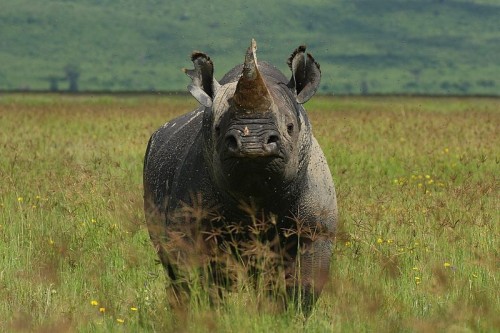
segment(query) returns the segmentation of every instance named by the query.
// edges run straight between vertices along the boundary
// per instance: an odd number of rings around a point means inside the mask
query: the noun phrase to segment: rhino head
[[[199,52],[193,53],[192,60],[195,66],[195,70],[185,70],[186,74],[191,77],[192,81],[188,88],[192,95],[205,107],[203,124],[204,148],[205,159],[209,162],[211,175],[216,185],[236,198],[266,198],[292,191],[293,184],[301,183],[296,181],[305,171],[309,158],[312,137],[309,121],[302,105],[314,95],[319,84],[321,75],[319,65],[310,54],[305,54],[305,46],[301,46],[294,51],[288,60],[288,64],[292,72],[292,76],[289,80],[276,68],[266,63],[258,64],[256,54],[256,43],[253,39],[246,53],[244,64],[236,67],[223,78],[220,84],[213,78],[213,64],[209,57]]]

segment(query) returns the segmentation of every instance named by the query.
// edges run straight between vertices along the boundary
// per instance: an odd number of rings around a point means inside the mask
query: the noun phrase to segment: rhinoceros
[[[273,272],[272,279],[285,281],[284,293],[288,301],[292,295],[298,306],[308,311],[319,296],[327,280],[332,253],[337,214],[336,196],[332,177],[324,155],[311,130],[311,125],[303,105],[314,95],[320,82],[320,66],[306,50],[306,46],[299,46],[287,61],[292,74],[288,80],[277,68],[266,62],[257,62],[255,40],[253,40],[245,55],[244,63],[233,68],[218,82],[214,77],[213,62],[206,54],[194,51],[191,58],[195,69],[183,69],[191,79],[188,90],[200,104],[197,109],[166,123],[153,133],[149,141],[144,160],[144,200],[145,214],[150,237],[171,280],[188,289],[182,265],[209,266],[213,285],[223,285],[237,278],[237,274],[231,277],[227,266],[217,264],[223,252],[234,258],[252,275],[270,268]],[[271,259],[271,264],[263,266],[257,258],[260,253]]]

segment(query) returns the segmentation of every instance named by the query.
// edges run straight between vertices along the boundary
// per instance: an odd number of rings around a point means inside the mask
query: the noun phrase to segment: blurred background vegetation
[[[215,61],[216,77],[221,78],[225,72],[243,60],[243,55],[252,37],[258,41],[260,59],[270,61],[288,74],[286,59],[296,46],[305,43],[321,65],[323,73],[320,93],[351,94],[381,94],[500,95],[500,23],[500,2],[496,0],[360,0],[342,1],[320,0],[280,0],[269,2],[185,0],[181,1],[137,0],[1,0],[0,5],[0,90],[103,91],[184,91],[188,80],[179,69],[190,66],[189,55],[194,49],[206,52]]]

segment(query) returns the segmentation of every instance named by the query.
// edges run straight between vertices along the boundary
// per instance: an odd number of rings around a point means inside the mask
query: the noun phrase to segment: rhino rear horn
[[[272,99],[258,67],[256,54],[257,46],[255,40],[252,39],[251,44],[246,53],[242,73],[240,78],[238,81],[234,95],[232,100],[236,103],[237,107],[247,111],[257,112],[262,111],[266,111],[271,107]]]
[[[220,85],[213,77],[214,70],[213,63],[207,55],[201,52],[196,51],[191,54],[191,59],[194,65],[194,69],[183,69],[184,72],[190,77],[192,81],[187,88],[194,98],[200,103],[206,107],[211,107],[216,91]]]
[[[288,87],[295,90],[297,95],[296,99],[298,103],[302,104],[308,101],[316,92],[320,83],[321,75],[320,66],[310,53],[305,54],[306,46],[301,45],[292,53],[287,62],[288,65],[292,72],[292,77],[288,83]]]

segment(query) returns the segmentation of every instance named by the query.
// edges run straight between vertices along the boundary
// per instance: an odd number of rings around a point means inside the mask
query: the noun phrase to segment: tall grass
[[[0,297],[0,331],[187,331],[192,332],[343,331],[500,331],[499,234],[499,211],[500,101],[496,99],[352,98],[316,98],[307,105],[316,135],[325,152],[337,187],[340,219],[330,280],[310,318],[305,322],[291,311],[271,312],[254,288],[248,286],[229,294],[223,303],[211,307],[203,295],[182,311],[169,307],[166,290],[169,284],[158,261],[145,227],[142,197],[142,158],[150,133],[168,119],[192,109],[196,104],[182,97],[84,97],[8,95],[0,97]]]

